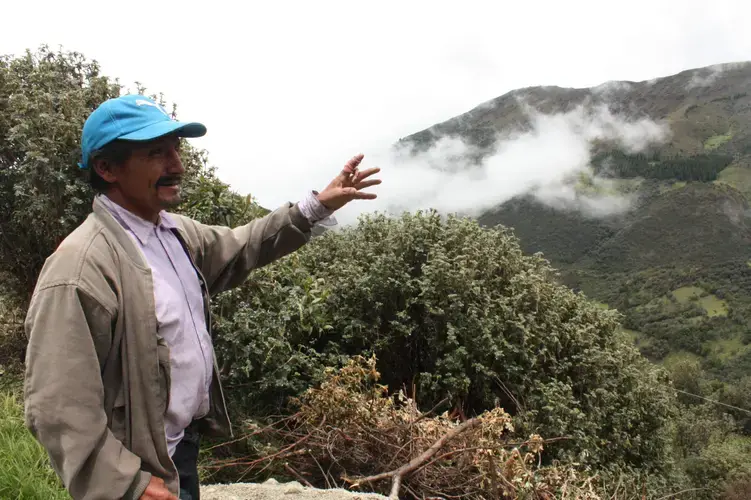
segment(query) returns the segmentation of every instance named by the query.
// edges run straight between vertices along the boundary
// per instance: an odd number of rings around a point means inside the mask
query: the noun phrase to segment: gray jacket
[[[178,475],[167,449],[163,419],[170,392],[169,348],[158,334],[150,269],[135,244],[99,200],[95,199],[92,214],[60,244],[44,265],[30,303],[25,324],[28,339],[25,381],[25,414],[27,427],[47,450],[53,467],[74,499],[140,498],[153,474],[161,478],[176,496],[179,490]],[[200,277],[205,299],[205,313],[210,333],[209,296],[241,284],[252,270],[292,252],[310,240],[311,226],[296,204],[286,204],[266,216],[236,229],[204,225],[184,216],[170,214],[177,223],[177,233]],[[231,436],[231,429],[215,359],[209,414],[200,421],[201,432],[216,436]]]

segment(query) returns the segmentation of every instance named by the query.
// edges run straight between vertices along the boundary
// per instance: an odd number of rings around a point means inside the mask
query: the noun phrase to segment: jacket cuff
[[[152,474],[144,471],[138,470],[133,481],[123,497],[123,500],[138,500],[144,493],[151,479]]]
[[[337,224],[335,217],[333,217],[334,210],[330,210],[323,205],[317,197],[318,192],[313,190],[307,192],[305,197],[298,203],[301,212],[312,226],[322,225],[325,226],[333,226]]]

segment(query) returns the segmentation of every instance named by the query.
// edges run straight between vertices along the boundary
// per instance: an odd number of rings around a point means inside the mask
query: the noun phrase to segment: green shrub
[[[385,384],[394,389],[404,387],[425,409],[446,400],[446,407],[470,415],[499,405],[511,412],[520,431],[568,438],[551,447],[554,457],[594,464],[621,462],[640,467],[661,469],[669,466],[665,428],[673,400],[664,373],[654,369],[617,333],[617,313],[601,309],[552,280],[552,269],[542,257],[523,255],[517,240],[506,229],[484,229],[472,220],[420,212],[393,219],[378,215],[362,217],[358,226],[324,234],[293,255],[255,272],[244,287],[219,297],[214,306],[217,331],[217,349],[236,418],[279,410],[286,397],[298,394],[319,380],[324,366],[339,366],[353,354],[376,355]]]
[[[80,135],[85,120],[96,107],[107,99],[119,96],[123,89],[117,81],[100,74],[99,65],[76,52],[53,51],[44,46],[35,52],[29,51],[20,57],[0,56],[0,232],[3,236],[0,240],[0,293],[13,293],[23,303],[29,298],[44,261],[64,238],[90,213],[93,195],[83,171],[76,165],[80,160]],[[206,222],[222,224],[258,215],[261,211],[250,197],[241,197],[231,192],[227,185],[218,180],[205,152],[194,148],[187,141],[181,150],[185,173],[185,204],[180,208]],[[160,102],[164,103],[162,96],[152,95]],[[146,93],[140,86],[136,91]]]
[[[714,498],[714,495],[733,485],[734,481],[751,476],[751,438],[730,435],[723,439],[711,443],[698,455],[690,457],[686,462],[685,468],[687,474],[697,488],[707,488],[706,498]],[[740,487],[736,483],[735,487]]]

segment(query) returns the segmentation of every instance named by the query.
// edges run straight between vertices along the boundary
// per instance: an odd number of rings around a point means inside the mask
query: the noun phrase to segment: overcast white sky
[[[267,208],[298,199],[304,189],[321,189],[348,158],[359,152],[374,155],[399,138],[449,118],[515,88],[534,85],[591,86],[611,80],[645,80],[711,64],[751,59],[751,4],[748,0],[598,1],[459,2],[415,1],[300,1],[228,2],[154,1],[141,5],[99,1],[25,1],[3,1],[0,52],[10,54],[47,44],[81,52],[100,63],[105,73],[128,85],[138,81],[178,103],[180,119],[203,121],[209,134],[193,143],[207,149],[222,178],[243,194],[251,193]],[[381,164],[384,184],[375,189],[379,194],[401,179],[389,173],[389,165]]]

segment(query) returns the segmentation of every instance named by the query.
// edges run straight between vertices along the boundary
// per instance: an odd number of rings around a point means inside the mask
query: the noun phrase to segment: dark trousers
[[[179,496],[180,500],[200,500],[199,485],[199,480],[197,466],[200,442],[200,436],[193,426],[189,426],[185,431],[184,437],[178,444],[172,458],[178,472],[180,484],[180,489]]]

